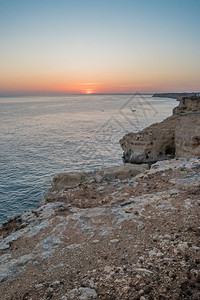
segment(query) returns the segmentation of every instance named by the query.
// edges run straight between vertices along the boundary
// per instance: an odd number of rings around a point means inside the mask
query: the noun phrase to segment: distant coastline
[[[157,93],[153,94],[152,98],[153,97],[172,98],[177,100],[180,101],[181,101],[183,97],[188,97],[195,96],[200,94],[200,92],[193,92],[189,93],[186,92],[182,93]]]

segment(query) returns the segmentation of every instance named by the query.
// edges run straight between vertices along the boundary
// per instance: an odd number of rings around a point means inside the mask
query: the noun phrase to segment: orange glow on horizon
[[[13,72],[11,77],[5,69],[1,77],[0,73],[0,94],[14,94],[12,95],[29,94],[83,94],[87,95],[99,93],[136,93],[134,92],[145,93],[165,92],[168,90],[172,90],[176,92],[199,90],[200,85],[196,84],[195,87],[193,83],[195,78],[191,78],[186,81],[181,78],[175,82],[172,83],[168,76],[165,74],[159,79],[156,73],[154,77],[138,75],[138,77],[130,74],[125,78],[113,78],[111,79],[100,74],[91,80],[91,77],[82,79],[81,75],[70,78],[64,74],[54,74],[54,75],[47,73],[38,74],[37,72],[34,74],[27,74],[26,72],[20,76],[17,72]]]
[[[95,92],[93,90],[89,89],[85,89],[84,92],[86,94],[93,94]]]

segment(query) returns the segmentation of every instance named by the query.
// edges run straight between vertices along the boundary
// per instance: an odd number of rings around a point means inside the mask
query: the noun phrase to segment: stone
[[[163,257],[164,255],[164,253],[160,252],[159,252],[155,255],[158,257]]]
[[[155,256],[156,254],[157,253],[153,250],[150,250],[149,253],[150,256]]]
[[[182,242],[184,243],[180,243],[177,245],[177,249],[183,252],[187,249],[188,249],[188,243],[186,242]]]
[[[44,287],[44,285],[42,284],[36,284],[35,287],[36,289],[40,289]]]
[[[97,294],[95,290],[87,287],[79,287],[81,288],[76,288],[72,290],[69,291],[66,296],[66,299],[75,299],[86,300],[93,299],[97,298]]]
[[[140,256],[139,259],[139,261],[143,262],[145,260],[144,256]]]
[[[133,177],[141,173],[142,173],[148,169],[148,165],[136,165],[128,163],[117,166],[115,166],[106,168],[102,168],[98,173],[103,179],[113,180],[115,179],[119,179],[121,180]]]
[[[0,258],[0,264],[3,263],[7,262],[12,256],[11,254],[7,253],[5,254],[3,254]]]
[[[22,270],[25,265],[29,262],[33,260],[34,256],[30,254],[26,255],[25,255],[17,259],[13,259],[6,263],[4,263],[1,265],[0,266],[0,284],[4,283],[7,281],[11,282],[15,275],[21,273]]]
[[[118,180],[116,179],[122,180],[130,178],[139,174],[142,173],[148,169],[148,165],[135,165],[127,163],[128,164],[123,164],[116,166],[105,168],[100,169],[99,171],[87,173],[79,172],[74,172],[60,173],[55,176],[54,177],[51,182],[52,188],[56,191],[60,191],[65,189],[77,187],[79,185],[83,183],[94,181],[99,182],[105,180]],[[103,192],[106,186],[102,185],[96,188],[98,192]]]
[[[144,290],[140,290],[139,293],[139,295],[143,295],[144,294]]]
[[[134,268],[133,271],[137,273],[149,276],[152,276],[153,274],[154,273],[144,268]]]
[[[11,245],[11,243],[12,243],[22,236],[23,236],[24,233],[28,231],[27,230],[29,229],[25,228],[24,229],[11,233],[9,236],[2,240],[2,242],[0,244],[0,250],[2,250],[9,249]]]
[[[95,239],[97,240],[93,240],[92,243],[95,244],[99,243],[99,240]]]
[[[105,186],[99,186],[96,190],[96,191],[101,192],[105,190]]]
[[[110,266],[105,266],[104,268],[104,272],[109,273],[112,271],[112,267]]]
[[[190,272],[192,274],[194,274],[198,276],[200,274],[200,270],[196,269],[191,269]]]
[[[110,241],[111,244],[116,244],[120,242],[118,239],[113,239],[111,240]]]
[[[58,191],[63,189],[75,187],[82,183],[86,181],[87,179],[86,175],[82,172],[70,172],[66,173],[60,173],[55,176],[54,177],[51,183],[54,190]]]

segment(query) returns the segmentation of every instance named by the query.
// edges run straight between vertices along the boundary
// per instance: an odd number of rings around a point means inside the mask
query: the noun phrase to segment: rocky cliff
[[[200,156],[200,97],[184,97],[173,111],[173,115],[162,122],[154,124],[137,133],[130,133],[124,136],[120,141],[121,146],[124,151],[123,158],[125,162],[136,163],[153,163],[157,161],[176,157],[183,157],[187,158]]]
[[[175,133],[175,141],[176,153],[176,157],[187,157],[185,158],[194,157],[199,157],[200,155],[200,113],[189,113],[191,114],[186,114],[182,116],[181,117],[177,123]]]
[[[181,101],[177,107],[173,109],[173,114],[177,114],[191,112],[200,111],[200,97],[194,96],[190,97],[183,97]]]

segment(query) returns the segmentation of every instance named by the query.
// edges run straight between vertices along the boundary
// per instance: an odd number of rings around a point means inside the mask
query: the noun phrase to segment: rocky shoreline
[[[31,299],[29,300],[48,299],[64,300],[73,299],[136,299],[140,300],[151,299],[200,299],[200,159],[196,158],[199,150],[198,138],[199,134],[199,120],[198,103],[188,101],[180,103],[173,116],[162,122],[158,130],[150,126],[152,135],[155,139],[155,129],[160,142],[168,133],[168,142],[175,135],[175,142],[177,135],[174,128],[179,124],[180,131],[178,140],[175,144],[174,159],[166,160],[167,156],[163,157],[164,161],[147,160],[148,164],[136,165],[128,163],[110,168],[105,168],[97,172],[86,173],[74,172],[59,174],[52,179],[52,189],[38,208],[31,211],[27,211],[3,224],[0,229],[0,299],[4,300]],[[132,146],[131,151],[134,151],[135,134],[131,134],[128,141]],[[139,133],[140,153],[145,149]],[[159,141],[153,154],[159,155]],[[192,150],[187,152],[191,148],[196,151],[193,158],[189,157]],[[186,157],[181,159],[177,153]],[[190,144],[191,140],[197,144]]]

